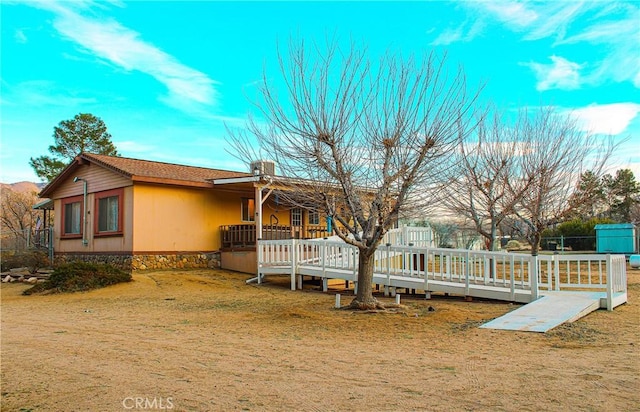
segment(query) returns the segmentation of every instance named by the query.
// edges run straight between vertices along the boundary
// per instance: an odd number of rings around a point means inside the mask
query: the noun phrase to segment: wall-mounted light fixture
[[[88,224],[87,215],[88,212],[87,207],[87,181],[84,179],[76,176],[73,180],[74,183],[81,181],[83,182],[83,234],[83,238],[82,242],[83,246],[88,246],[87,231],[87,222]]]

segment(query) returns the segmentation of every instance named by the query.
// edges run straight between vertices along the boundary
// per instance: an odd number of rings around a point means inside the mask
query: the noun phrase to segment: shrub
[[[44,292],[55,293],[85,291],[100,288],[119,283],[131,281],[131,274],[115,267],[111,265],[90,263],[77,261],[60,265],[56,267],[48,280],[24,291],[23,294],[27,295]]]
[[[506,246],[506,249],[509,250],[521,250],[522,248],[522,246],[520,242],[512,239],[513,240],[509,240]]]
[[[1,258],[1,268],[2,272],[15,268],[27,267],[30,273],[34,274],[40,269],[49,266],[49,259],[46,251],[34,249],[16,252],[3,251]]]

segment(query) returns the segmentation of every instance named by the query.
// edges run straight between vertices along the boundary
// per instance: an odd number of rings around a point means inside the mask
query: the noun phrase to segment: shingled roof
[[[207,182],[213,179],[240,177],[251,176],[247,173],[200,167],[174,164],[121,157],[117,157],[102,155],[85,153],[80,156],[88,160],[120,173],[135,180],[145,180],[144,178],[166,179],[186,181],[187,182]]]
[[[203,187],[212,187],[212,179],[236,178],[252,176],[248,173],[182,165],[145,160],[86,153],[82,153],[41,191],[41,196],[47,196],[63,181],[75,171],[81,164],[93,163],[111,170],[128,178],[135,182],[162,183],[166,184]]]

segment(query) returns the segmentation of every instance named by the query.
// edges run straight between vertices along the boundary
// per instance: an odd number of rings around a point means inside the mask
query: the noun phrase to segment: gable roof
[[[211,188],[213,179],[235,178],[251,176],[251,174],[247,173],[191,166],[122,157],[111,156],[87,153],[81,153],[57,176],[41,191],[40,196],[49,196],[59,185],[73,174],[80,166],[92,163],[110,170],[132,180],[132,182],[141,182],[185,186]]]

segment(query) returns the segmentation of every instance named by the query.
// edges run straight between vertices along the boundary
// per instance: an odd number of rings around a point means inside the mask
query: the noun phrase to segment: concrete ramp
[[[480,326],[482,328],[538,332],[545,332],[563,323],[575,321],[598,309],[600,305],[600,299],[605,295],[601,292],[568,292],[564,291],[555,293],[549,292],[539,299]]]

